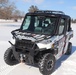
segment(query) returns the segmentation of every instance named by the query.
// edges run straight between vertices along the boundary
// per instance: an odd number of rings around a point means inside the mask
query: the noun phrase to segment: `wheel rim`
[[[46,66],[47,70],[52,70],[54,62],[52,61],[54,60],[50,60],[48,61]]]

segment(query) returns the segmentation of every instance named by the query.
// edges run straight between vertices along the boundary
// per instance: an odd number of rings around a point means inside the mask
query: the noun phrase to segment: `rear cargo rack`
[[[40,10],[38,11],[33,12],[36,13],[47,13],[58,14],[63,14],[64,16],[65,13],[61,11],[57,11],[47,10]]]

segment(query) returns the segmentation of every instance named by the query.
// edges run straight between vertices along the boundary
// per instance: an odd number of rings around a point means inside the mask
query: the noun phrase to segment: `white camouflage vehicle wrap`
[[[15,30],[11,32],[13,36],[14,40],[15,38],[15,43],[13,44],[9,40],[9,42],[11,45],[11,47],[7,49],[4,55],[4,59],[7,64],[9,65],[13,65],[17,64],[21,62],[23,62],[27,64],[33,65],[37,65],[39,68],[40,72],[44,75],[49,75],[53,72],[55,65],[56,60],[58,60],[62,55],[67,54],[65,55],[70,55],[72,50],[72,42],[71,44],[70,40],[73,36],[73,30],[71,28],[71,20],[70,16],[66,15],[61,11],[51,11],[47,10],[49,11],[36,11],[31,13],[31,12],[26,14],[23,22],[20,28],[20,29]]]
[[[68,46],[69,41],[73,36],[73,31],[67,32],[65,36],[64,35],[58,36],[52,36],[54,37],[43,35],[39,35],[28,33],[24,33],[17,31],[15,31],[16,36],[15,37],[15,38],[20,40],[24,39],[27,40],[31,40],[32,42],[36,42],[36,43],[40,50],[41,49],[50,49],[54,48],[54,51],[56,49],[57,50],[57,54],[53,55],[57,58],[55,59],[59,59],[62,55],[66,53]],[[30,34],[30,38],[29,36]]]

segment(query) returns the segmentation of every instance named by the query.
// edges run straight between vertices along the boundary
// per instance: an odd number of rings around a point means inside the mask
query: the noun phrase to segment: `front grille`
[[[23,49],[32,49],[34,45],[34,43],[29,40],[17,40],[16,42],[16,46],[15,44],[16,48]]]

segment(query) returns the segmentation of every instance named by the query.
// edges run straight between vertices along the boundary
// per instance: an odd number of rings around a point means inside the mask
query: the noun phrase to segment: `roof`
[[[51,16],[56,16],[54,17],[63,16],[70,18],[71,17],[67,15],[66,16],[64,12],[60,11],[47,10],[38,10],[40,11],[30,12],[26,14],[33,15],[43,15],[41,16],[45,15],[46,17],[46,15]]]
[[[65,13],[61,11],[57,11],[45,10],[42,11],[41,9],[40,11],[36,11],[33,13],[46,13],[57,14],[65,14]]]

